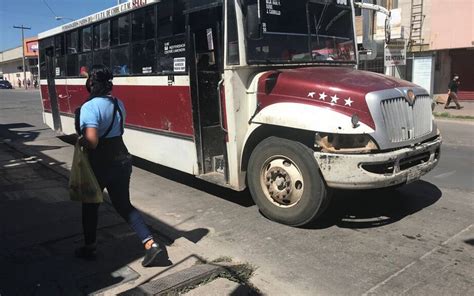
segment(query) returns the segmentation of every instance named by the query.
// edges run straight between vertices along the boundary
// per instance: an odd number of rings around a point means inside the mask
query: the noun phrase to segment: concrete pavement
[[[234,261],[249,262],[257,268],[250,282],[266,293],[272,295],[358,295],[362,294],[465,295],[474,294],[473,207],[474,177],[473,166],[473,132],[471,123],[439,122],[444,141],[440,165],[422,180],[396,191],[338,192],[334,198],[327,214],[318,222],[305,228],[291,228],[271,222],[261,216],[247,192],[238,193],[205,183],[191,176],[136,159],[132,181],[132,197],[136,206],[147,214],[149,221],[156,221],[156,230],[172,229],[174,245],[179,241],[189,246],[189,253],[212,259],[221,256],[230,256]],[[67,169],[72,158],[72,147],[59,139],[42,124],[38,109],[39,99],[18,93],[18,96],[0,97],[0,133],[12,141],[8,145],[17,145],[30,154],[45,159],[44,163],[59,170]]]

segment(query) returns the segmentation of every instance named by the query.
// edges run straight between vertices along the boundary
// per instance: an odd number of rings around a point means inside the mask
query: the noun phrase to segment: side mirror
[[[248,5],[247,6],[247,21],[246,19],[247,27],[247,35],[249,39],[256,40],[261,39],[263,36],[262,24],[261,24],[259,16],[258,5],[256,4],[250,4]]]

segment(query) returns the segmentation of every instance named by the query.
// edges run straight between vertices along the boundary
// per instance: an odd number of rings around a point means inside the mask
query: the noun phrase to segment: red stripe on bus
[[[120,99],[124,102],[127,113],[127,118],[126,123],[134,126],[159,130],[190,136],[194,136],[194,131],[192,115],[192,106],[189,86],[132,86],[114,85],[113,95]],[[84,86],[76,85],[56,85],[56,89],[58,100],[59,110],[64,113],[73,114],[75,109],[88,99],[89,94]],[[42,86],[43,106],[45,110],[51,110],[50,102],[48,98],[47,86]]]

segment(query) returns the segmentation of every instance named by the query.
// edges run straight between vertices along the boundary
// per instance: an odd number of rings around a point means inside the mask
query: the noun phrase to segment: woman
[[[91,68],[86,83],[86,87],[90,94],[88,101],[81,106],[79,117],[79,122],[75,124],[80,136],[79,143],[89,150],[89,158],[93,171],[102,190],[106,188],[114,207],[117,211],[135,231],[144,245],[145,255],[142,265],[146,267],[151,265],[158,254],[162,252],[161,248],[154,241],[152,236],[141,215],[132,205],[130,201],[129,188],[130,178],[132,170],[131,157],[123,141],[122,136],[124,132],[125,110],[123,103],[119,100],[111,96],[113,75],[108,67],[101,65],[96,65]],[[76,256],[85,259],[96,259],[96,232],[98,220],[98,210],[100,203],[82,203],[82,221],[85,241],[85,245],[75,251]]]

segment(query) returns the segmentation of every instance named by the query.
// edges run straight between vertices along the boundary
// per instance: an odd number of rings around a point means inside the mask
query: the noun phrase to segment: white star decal
[[[325,101],[325,99],[328,95],[325,94],[325,92],[321,93],[319,95],[319,100],[321,100]]]
[[[314,97],[314,95],[317,93],[313,92],[309,92],[307,97],[315,98]]]
[[[337,96],[337,94],[333,95],[335,96],[331,96],[331,103],[333,103],[337,104],[337,102],[339,99]]]
[[[350,97],[349,98],[344,100],[345,102],[345,106],[350,106],[351,107],[353,102]]]

